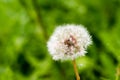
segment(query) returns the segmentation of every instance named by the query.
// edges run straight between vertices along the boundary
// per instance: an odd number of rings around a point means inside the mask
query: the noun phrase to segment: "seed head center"
[[[72,36],[70,36],[70,38],[66,40],[65,40],[64,44],[68,46],[66,47],[75,47],[76,43],[76,39]]]

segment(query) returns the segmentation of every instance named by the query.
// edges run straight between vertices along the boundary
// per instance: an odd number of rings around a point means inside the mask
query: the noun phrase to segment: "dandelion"
[[[50,38],[47,44],[48,50],[49,51],[51,55],[54,60],[63,60],[61,61],[67,60],[71,60],[73,61],[75,73],[78,74],[75,76],[79,76],[79,75],[77,71],[75,60],[77,58],[85,55],[87,47],[92,43],[91,38],[91,37],[88,32],[86,28],[83,27],[85,26],[80,25],[68,24],[66,25],[58,26],[55,30],[53,34]],[[79,80],[81,79],[76,79]]]

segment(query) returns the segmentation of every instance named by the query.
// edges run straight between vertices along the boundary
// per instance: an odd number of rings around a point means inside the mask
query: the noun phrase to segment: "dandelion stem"
[[[117,68],[116,79],[117,80],[119,80],[120,72],[120,68],[118,66]]]
[[[72,63],[73,63],[74,71],[76,76],[76,80],[80,80],[80,78],[77,67],[75,60],[73,60]]]

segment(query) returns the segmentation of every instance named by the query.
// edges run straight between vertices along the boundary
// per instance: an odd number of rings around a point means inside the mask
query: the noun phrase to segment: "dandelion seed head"
[[[47,43],[48,50],[52,56],[54,60],[72,60],[78,57],[83,56],[85,55],[87,47],[88,46],[92,43],[91,38],[91,37],[88,32],[86,28],[84,26],[80,25],[67,24],[67,25],[58,26],[55,30]]]

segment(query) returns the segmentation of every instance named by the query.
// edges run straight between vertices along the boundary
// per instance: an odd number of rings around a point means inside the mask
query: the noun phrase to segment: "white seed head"
[[[85,55],[88,44],[89,46],[92,43],[91,38],[91,37],[88,32],[86,28],[85,29],[82,25],[78,25],[68,24],[66,25],[58,26],[55,30],[53,34],[50,38],[47,44],[48,50],[52,56],[54,60],[72,60],[78,57],[83,56]]]

